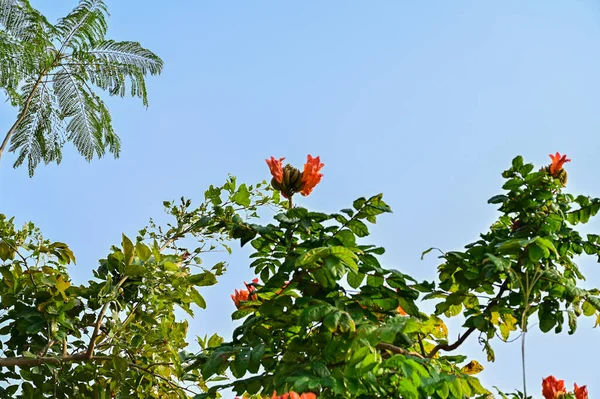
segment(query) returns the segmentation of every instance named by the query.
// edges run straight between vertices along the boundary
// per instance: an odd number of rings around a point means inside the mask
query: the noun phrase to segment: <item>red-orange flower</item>
[[[404,316],[408,315],[401,306],[398,306],[396,310],[400,315]]]
[[[298,394],[292,391],[289,392],[279,396],[278,397],[275,391],[273,394],[272,399],[317,399],[316,395],[313,393],[308,393]]]
[[[320,182],[323,175],[319,173],[324,164],[320,162],[320,157],[313,158],[310,154],[307,157],[307,161],[304,167],[302,178],[302,187],[301,194],[305,196],[309,195],[317,184]]]
[[[555,399],[559,393],[566,393],[566,389],[564,384],[564,380],[558,380],[553,376],[549,376],[543,380],[542,385],[542,393],[545,399]]]
[[[253,285],[249,285],[248,283],[244,282],[245,286],[246,286],[247,290],[241,290],[239,291],[236,289],[234,294],[230,296],[234,302],[236,307],[239,308],[241,302],[251,300],[257,300],[257,294],[251,295],[252,292],[256,291],[256,287]],[[254,284],[258,283],[258,278],[256,278],[251,281]]]
[[[270,171],[272,175],[275,180],[276,181],[281,184],[283,180],[283,172],[282,161],[286,158],[281,158],[278,160],[271,156],[271,158],[270,159],[266,159],[266,163],[268,164]]]
[[[588,391],[586,386],[578,387],[578,385],[576,384],[574,384],[574,393],[577,399],[588,399]]]
[[[240,307],[240,303],[244,301],[247,301],[249,296],[249,292],[245,290],[241,290],[239,291],[235,288],[235,293],[231,295],[232,300],[233,300],[236,307],[238,308]]]
[[[555,155],[551,154],[549,154],[550,158],[552,159],[552,163],[550,166],[550,173],[554,176],[556,176],[560,170],[562,170],[564,164],[571,161],[569,158],[568,160],[566,155],[561,155],[558,151]]]

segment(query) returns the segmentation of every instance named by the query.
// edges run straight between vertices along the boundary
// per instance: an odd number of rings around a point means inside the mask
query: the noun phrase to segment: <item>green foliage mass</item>
[[[0,360],[0,398],[183,398],[193,396],[205,386],[196,363],[196,355],[185,351],[188,344],[188,321],[176,319],[175,308],[181,308],[193,318],[193,304],[205,309],[206,303],[198,288],[214,285],[227,268],[223,261],[208,268],[199,267],[203,253],[229,248],[226,242],[232,238],[235,221],[255,217],[257,208],[274,200],[261,188],[264,184],[236,187],[235,180],[231,177],[223,187],[212,187],[207,191],[205,203],[193,208],[189,200],[182,199],[180,204],[165,202],[166,210],[176,221],[163,228],[152,223],[140,232],[134,241],[123,235],[120,245],[112,247],[110,252],[94,271],[94,279],[83,285],[76,285],[70,280],[67,267],[75,262],[75,256],[65,244],[44,239],[39,231],[30,223],[17,230],[13,221],[0,214],[0,347],[4,356]]]
[[[380,195],[358,199],[338,213],[318,212],[280,202],[279,193],[263,183],[252,186],[240,185],[231,176],[224,185],[207,189],[204,203],[194,208],[188,199],[164,204],[176,221],[162,228],[151,222],[133,241],[125,236],[100,263],[91,282],[77,286],[68,278],[68,267],[76,258],[65,244],[44,239],[31,223],[18,230],[11,219],[0,217],[0,342],[2,351],[0,397],[107,398],[217,398],[226,388],[246,397],[260,398],[292,391],[315,393],[319,399],[432,398],[488,398],[491,394],[474,375],[483,370],[479,363],[454,352],[475,332],[490,361],[495,360],[494,347],[520,330],[523,337],[533,316],[543,332],[575,332],[580,316],[600,318],[600,291],[579,286],[584,277],[573,260],[581,254],[600,256],[600,235],[582,235],[575,229],[600,211],[600,199],[566,193],[560,180],[517,157],[505,173],[504,192],[488,200],[499,207],[500,216],[490,229],[463,250],[442,253],[437,282],[420,282],[405,273],[380,264],[384,249],[367,241],[370,230],[379,217],[392,211]],[[197,339],[201,349],[198,353],[188,353],[188,321],[175,319],[176,306],[195,318],[194,307],[206,308],[200,288],[215,284],[225,270],[225,262],[196,270],[204,253],[229,246],[232,240],[253,247],[249,266],[261,280],[248,285],[248,299],[239,301],[232,318],[238,324],[228,340],[216,335]],[[466,319],[458,341],[451,341],[444,320],[461,314]],[[259,224],[259,210],[266,207],[276,212],[271,223]],[[435,313],[427,314],[419,309],[419,300],[435,300]],[[512,397],[526,398],[528,394],[517,392]]]

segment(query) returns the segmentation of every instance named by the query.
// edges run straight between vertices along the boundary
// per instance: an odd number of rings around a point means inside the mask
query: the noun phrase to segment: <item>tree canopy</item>
[[[76,8],[53,25],[26,0],[0,0],[0,86],[6,93],[12,105],[18,107],[18,117],[0,144],[0,158],[6,150],[19,153],[13,166],[17,167],[26,162],[31,176],[40,162],[60,162],[65,142],[72,142],[78,151],[88,162],[95,156],[102,157],[107,151],[118,157],[120,149],[120,139],[113,129],[110,112],[99,95],[94,91],[94,87],[104,90],[111,96],[124,96],[128,94],[142,99],[143,104],[147,106],[146,76],[160,74],[164,64],[157,55],[133,41],[115,41],[106,38],[108,12],[103,0],[81,0]]]

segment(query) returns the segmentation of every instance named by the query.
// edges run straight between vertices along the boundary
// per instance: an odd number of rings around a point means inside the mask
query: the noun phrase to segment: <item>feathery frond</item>
[[[30,45],[44,45],[47,40],[47,32],[52,31],[52,26],[42,14],[31,6],[28,0],[0,0],[0,26],[2,26],[5,33],[15,38],[28,43]]]
[[[127,80],[129,81],[131,96],[140,97],[145,105],[148,106],[145,79],[146,74],[157,75],[162,72],[163,64],[162,60],[152,52],[142,47],[139,43],[127,41],[118,42],[109,40],[93,44],[91,48],[73,54],[73,60],[81,65],[92,83],[114,95],[125,96]]]
[[[61,48],[72,48],[77,49],[86,43],[99,41],[103,40],[107,30],[107,23],[106,19],[108,15],[107,8],[102,0],[81,0],[78,6],[70,13],[65,17],[60,19],[56,27],[56,29],[59,35],[58,39],[61,44]]]
[[[82,82],[77,79],[70,71],[65,68],[54,75],[54,91],[56,95],[64,116],[71,119],[67,124],[66,129],[69,140],[72,140],[74,144],[81,154],[89,161],[93,158],[95,152],[100,156],[104,155],[104,147],[102,144],[102,132],[97,128],[101,125],[96,115],[95,108],[93,101],[93,95],[87,91]]]
[[[28,89],[34,93],[29,106],[29,109],[24,118],[17,128],[14,134],[10,151],[20,150],[17,159],[13,165],[16,167],[20,166],[27,158],[29,173],[31,177],[35,169],[40,161],[50,162],[55,161],[59,163],[61,159],[60,146],[60,136],[55,133],[61,124],[60,118],[57,112],[56,104],[56,100],[46,82],[40,85],[35,85],[33,81],[29,81],[24,86],[24,90]]]

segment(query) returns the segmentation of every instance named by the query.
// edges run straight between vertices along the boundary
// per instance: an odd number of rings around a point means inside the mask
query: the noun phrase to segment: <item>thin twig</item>
[[[96,321],[93,333],[92,334],[87,351],[85,353],[88,359],[90,359],[93,357],[93,353],[96,343],[96,339],[98,335],[104,316],[109,306],[113,302],[110,300],[105,303],[100,312]],[[116,292],[128,278],[128,276],[124,276],[117,284],[115,288]]]

